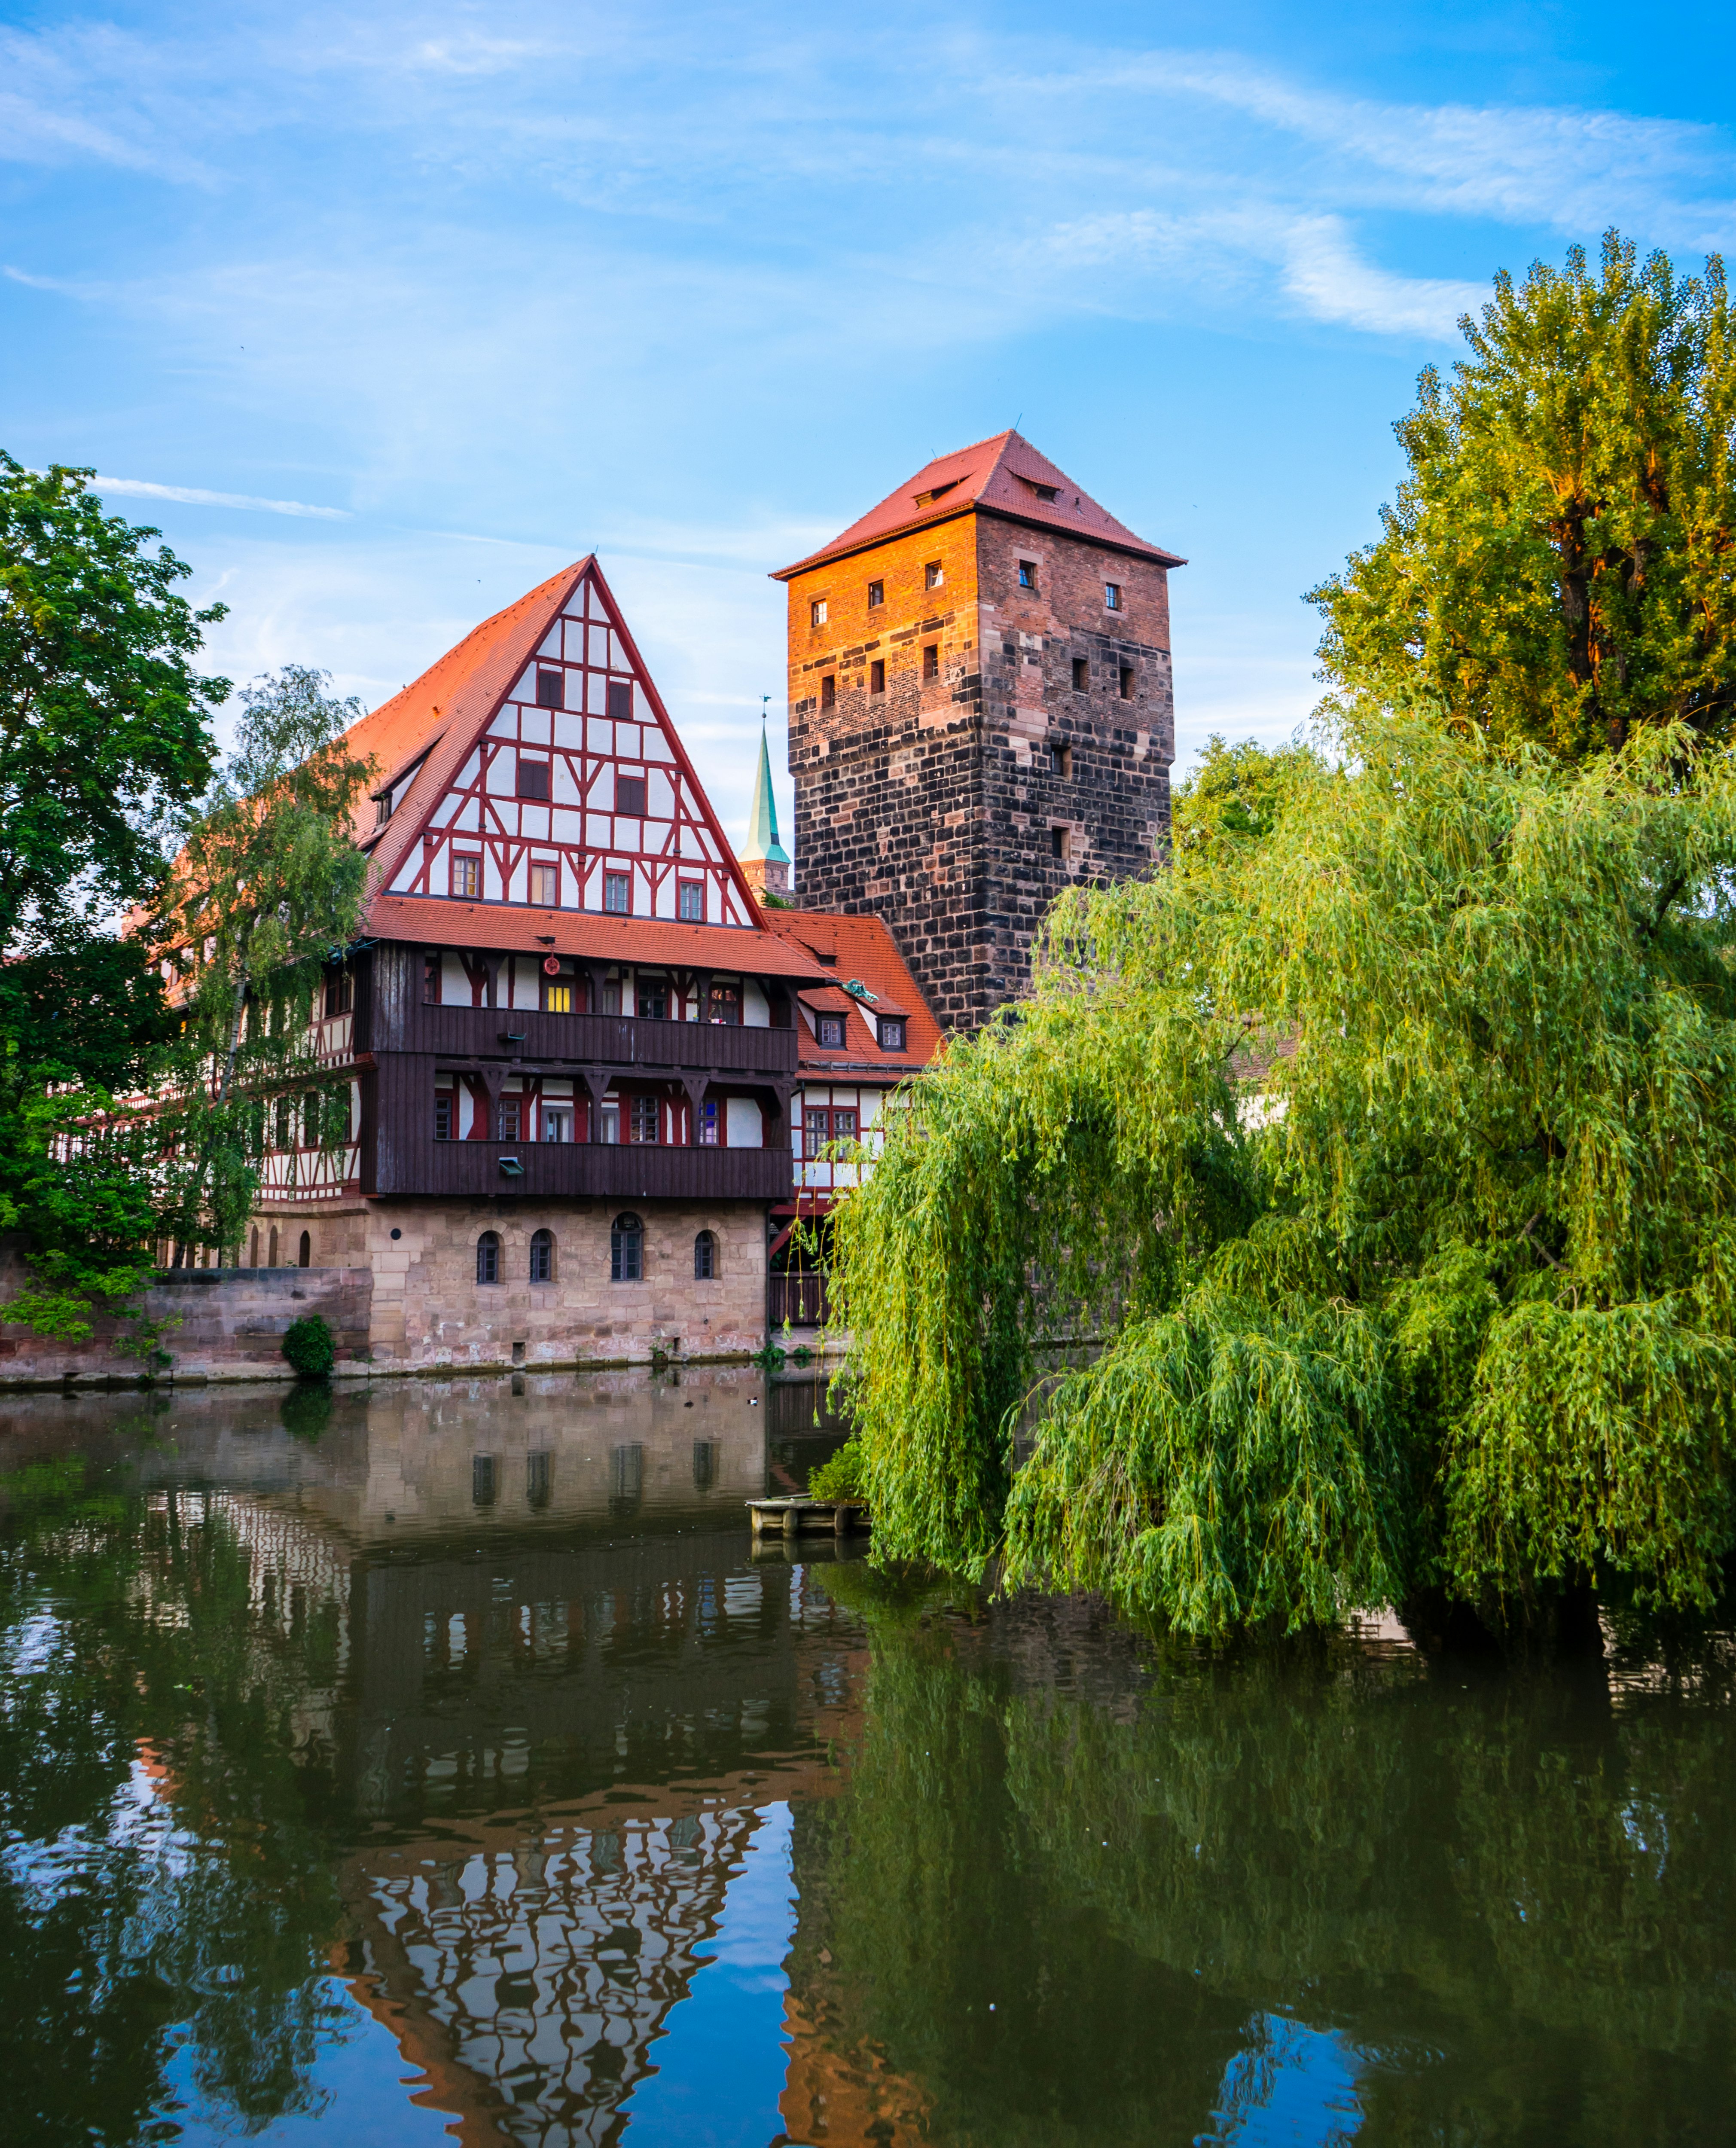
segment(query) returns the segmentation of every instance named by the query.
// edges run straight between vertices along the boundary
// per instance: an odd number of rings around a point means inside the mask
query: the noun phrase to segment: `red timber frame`
[[[456,774],[432,806],[390,883],[396,895],[450,896],[455,857],[479,858],[480,902],[606,912],[605,877],[622,874],[629,883],[629,916],[681,922],[681,883],[699,886],[703,915],[685,921],[753,927],[756,915],[731,851],[601,573],[592,561],[583,569],[540,646],[502,695]],[[644,785],[647,809],[643,817],[616,812],[616,782],[622,776]],[[518,775],[521,759],[547,769],[545,796],[520,796]],[[530,873],[539,865],[556,871],[556,904],[533,901]],[[559,678],[563,707],[552,710],[538,703],[539,673]]]

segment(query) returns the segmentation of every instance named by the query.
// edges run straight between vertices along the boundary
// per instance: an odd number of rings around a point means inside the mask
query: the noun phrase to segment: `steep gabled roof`
[[[712,863],[734,882],[743,924],[718,928],[760,936],[765,931],[757,904],[594,555],[588,554],[480,625],[402,691],[353,726],[347,735],[353,750],[376,762],[375,797],[384,784],[397,790],[389,819],[375,825],[371,800],[359,809],[354,826],[357,841],[369,852],[372,929],[384,933],[392,917],[402,929],[413,911],[387,892],[430,825],[429,817],[564,615],[582,584],[599,595],[656,725],[701,812],[718,854]],[[414,914],[429,931],[443,904],[419,899]],[[489,905],[504,917],[529,916],[523,905]],[[620,938],[619,925],[608,936],[612,946]]]
[[[1136,535],[1016,432],[1011,430],[933,460],[820,550],[773,574],[780,581],[891,538],[975,509],[1090,540],[1169,567],[1185,564],[1183,559]]]

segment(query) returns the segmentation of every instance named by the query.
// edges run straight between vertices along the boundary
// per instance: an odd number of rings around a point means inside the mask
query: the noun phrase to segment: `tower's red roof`
[[[780,581],[890,538],[971,510],[984,511],[1086,540],[1170,567],[1186,564],[1182,558],[1136,535],[1016,431],[1008,431],[931,461],[825,547],[772,575]]]

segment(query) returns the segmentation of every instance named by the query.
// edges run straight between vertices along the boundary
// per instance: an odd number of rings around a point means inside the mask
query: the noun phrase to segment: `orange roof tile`
[[[835,997],[799,986],[799,997],[810,1003],[824,997],[830,1010],[846,1012],[845,1044],[842,1048],[824,1049],[805,1029],[799,1047],[799,1065],[805,1072],[835,1071],[871,1076],[878,1071],[895,1081],[928,1063],[941,1048],[941,1034],[883,918],[775,909],[763,913],[770,930],[807,956],[814,948],[835,950],[836,960],[821,973],[838,988]],[[873,1017],[881,1011],[904,1016],[907,1048],[901,1054],[881,1051]],[[854,980],[876,995],[877,1006],[867,1007],[840,988]]]
[[[369,930],[373,936],[433,946],[491,948],[534,954],[553,951],[585,960],[830,981],[829,976],[804,949],[770,931],[509,905],[467,902],[447,898],[378,895],[369,908]]]
[[[975,509],[1076,536],[1172,567],[1187,564],[1180,556],[1145,541],[1111,514],[1016,431],[1011,430],[933,460],[820,550],[775,573],[770,578],[785,580],[828,561],[911,530]],[[1041,498],[1038,487],[1055,491],[1052,500]]]

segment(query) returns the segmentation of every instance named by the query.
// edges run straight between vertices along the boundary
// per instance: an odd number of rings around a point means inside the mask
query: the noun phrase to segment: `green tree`
[[[1182,870],[1221,861],[1228,851],[1262,841],[1272,832],[1282,799],[1292,785],[1318,775],[1322,765],[1314,748],[1298,740],[1278,749],[1267,749],[1252,739],[1231,746],[1219,733],[1211,734],[1195,767],[1173,786],[1172,814],[1172,862]]]
[[[23,1231],[33,1255],[37,1286],[8,1307],[8,1317],[69,1337],[88,1333],[90,1299],[123,1297],[136,1285],[153,1222],[153,1142],[113,1114],[114,1098],[154,1080],[177,1026],[141,943],[117,936],[120,912],[153,893],[162,876],[162,839],[209,778],[213,750],[208,720],[228,685],[196,670],[202,629],[224,616],[222,605],[196,612],[175,590],[190,571],[146,529],[105,514],[83,469],[28,470],[0,452],[0,1227]]]
[[[1505,755],[1422,718],[1355,724],[1287,788],[1270,834],[1180,873],[1066,897],[1048,922],[1032,999],[914,1083],[871,1179],[837,1212],[833,1248],[879,1553],[979,1570],[999,1552],[1011,1578],[1097,1588],[1195,1633],[1324,1624],[1350,1606],[1442,1588],[1493,1621],[1550,1619],[1588,1584],[1685,1606],[1711,1603],[1733,1538],[1729,1437],[1736,1312],[1736,975],[1730,959],[1736,866],[1736,770],[1682,726],[1638,729],[1621,755],[1577,769],[1528,749]],[[1045,1334],[1104,1338],[1093,1361],[1053,1378],[1030,1458],[1013,1477],[1013,1438]]]
[[[221,605],[195,612],[174,588],[191,571],[157,540],[160,533],[105,514],[88,484],[93,472],[59,466],[33,473],[0,450],[0,951],[12,956],[70,911],[92,906],[102,916],[151,893],[161,875],[160,836],[176,813],[204,788],[213,760],[210,717],[228,693],[228,682],[196,671],[203,629],[226,615]]]
[[[1379,538],[1311,595],[1327,621],[1321,652],[1326,676],[1342,689],[1391,705],[1426,694],[1503,745],[1530,740],[1565,756],[1619,747],[1637,725],[1683,725],[1700,739],[1727,740],[1736,724],[1736,335],[1720,261],[1698,279],[1678,275],[1661,253],[1638,263],[1633,245],[1609,233],[1597,274],[1575,248],[1563,273],[1538,263],[1519,288],[1503,273],[1479,323],[1462,323],[1472,353],[1445,384],[1432,368],[1421,374],[1417,408],[1395,427],[1409,468]]]
[[[163,1120],[174,1153],[163,1176],[162,1230],[183,1248],[234,1244],[254,1199],[269,1119],[263,1101],[284,1096],[299,1112],[312,1111],[328,1144],[348,1121],[349,1089],[319,1083],[309,1026],[326,966],[342,958],[359,929],[368,862],[353,839],[352,817],[372,778],[372,763],[353,755],[344,734],[364,713],[359,701],[330,699],[324,673],[290,665],[241,692],[243,712],[233,750],[189,822],[151,926],[153,942],[178,969],[183,1030],[178,1050],[174,1102]]]

